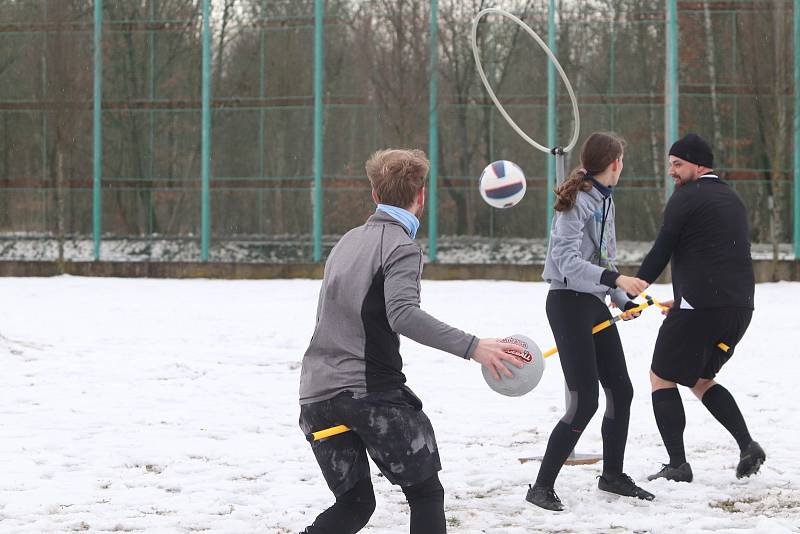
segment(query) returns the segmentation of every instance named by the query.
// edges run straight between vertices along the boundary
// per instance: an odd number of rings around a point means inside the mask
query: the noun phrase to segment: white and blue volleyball
[[[500,380],[494,378],[486,367],[482,366],[483,377],[491,389],[503,395],[514,397],[522,396],[534,389],[540,381],[544,373],[545,365],[543,354],[535,342],[528,337],[520,334],[515,334],[500,341],[516,344],[520,347],[519,351],[509,352],[518,358],[524,365],[520,368],[505,362],[501,363],[514,375],[511,379],[500,373]]]
[[[499,160],[488,165],[481,174],[479,187],[482,198],[490,205],[496,208],[510,208],[520,202],[526,193],[526,179],[524,173],[520,167],[511,161]]]

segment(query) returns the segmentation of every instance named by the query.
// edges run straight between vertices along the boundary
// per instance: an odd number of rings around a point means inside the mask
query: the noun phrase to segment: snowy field
[[[136,280],[61,277],[45,279],[0,279],[0,533],[96,532],[133,532],[298,533],[332,500],[298,425],[297,395],[300,360],[312,331],[319,280],[276,281]],[[693,484],[643,481],[667,459],[652,415],[647,370],[661,315],[652,309],[620,327],[635,391],[625,471],[658,497],[652,503],[612,497],[596,490],[599,465],[564,467],[555,488],[568,508],[564,513],[547,512],[524,502],[527,484],[535,479],[539,462],[520,464],[516,458],[541,454],[564,405],[562,376],[557,357],[549,358],[543,382],[526,397],[514,399],[497,395],[484,384],[478,365],[402,340],[408,382],[421,398],[435,427],[441,451],[449,531],[459,533],[742,532],[765,533],[800,532],[800,419],[797,410],[800,363],[797,339],[800,282],[758,285],[752,327],[719,378],[733,393],[769,458],[758,476],[738,481],[733,474],[739,453],[733,440],[688,392],[683,391],[687,414],[686,448],[696,476]],[[423,306],[439,318],[481,336],[530,335],[545,350],[554,342],[544,315],[545,285],[531,282],[423,282]],[[408,514],[402,494],[372,469],[378,507],[364,533],[389,534],[408,532]],[[578,452],[600,452],[600,409],[578,445]],[[669,286],[655,286],[651,291],[657,298],[670,298]]]

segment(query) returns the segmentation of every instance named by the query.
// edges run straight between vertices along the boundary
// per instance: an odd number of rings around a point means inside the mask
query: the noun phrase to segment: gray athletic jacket
[[[418,342],[469,359],[478,343],[476,337],[441,322],[420,309],[420,282],[423,263],[422,252],[401,224],[386,212],[377,212],[363,225],[346,233],[332,250],[326,264],[318,303],[316,327],[309,346],[303,358],[300,385],[300,405],[329,399],[346,390],[358,393],[396,389],[405,383],[398,333]]]
[[[614,216],[615,209],[612,196],[606,197],[595,186],[587,192],[578,191],[575,205],[570,209],[563,212],[555,212],[552,223],[551,235],[542,279],[550,283],[550,289],[569,289],[580,292],[592,294],[605,302],[606,295],[610,295],[613,302],[623,309],[629,300],[624,291],[615,287],[615,280],[619,276],[614,265],[616,253],[616,246]],[[603,237],[603,242],[601,247],[601,232]]]

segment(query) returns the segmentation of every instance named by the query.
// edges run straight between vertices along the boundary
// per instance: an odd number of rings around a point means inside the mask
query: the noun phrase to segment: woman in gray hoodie
[[[633,392],[618,331],[614,325],[593,335],[591,327],[612,317],[605,300],[607,295],[620,309],[627,310],[635,306],[628,295],[634,298],[648,286],[647,282],[618,273],[614,265],[616,246],[614,219],[613,187],[618,183],[623,166],[623,141],[613,133],[595,132],[586,139],[581,152],[581,165],[556,190],[557,199],[543,278],[551,284],[545,308],[554,335],[569,394],[567,410],[552,432],[535,484],[529,488],[526,500],[545,509],[561,511],[564,507],[554,490],[555,479],[598,407],[599,383],[605,389],[606,405],[602,426],[603,450],[603,473],[597,486],[602,490],[620,495],[652,500],[654,496],[636,485],[622,470]]]

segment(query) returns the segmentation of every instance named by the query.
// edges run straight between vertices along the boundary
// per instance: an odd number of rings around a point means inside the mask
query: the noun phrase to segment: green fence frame
[[[323,260],[323,193],[324,115],[325,7],[325,0],[314,0],[313,29],[314,37],[313,70],[313,193],[312,259],[315,263]],[[212,51],[210,18],[216,0],[201,0],[202,31],[201,146],[200,175],[200,261],[209,261],[211,234],[212,123],[211,65]],[[103,174],[103,0],[93,0],[93,56],[92,149],[92,239],[94,260],[100,260],[103,234],[102,206]],[[440,183],[439,108],[442,104],[438,91],[438,0],[430,0],[429,57],[430,80],[428,105],[428,148],[431,164],[428,204],[428,254],[431,261],[437,261],[437,243],[439,235],[439,194]],[[666,49],[664,96],[664,134],[665,150],[679,135],[679,33],[677,0],[664,0]],[[800,89],[800,0],[793,0],[794,90],[793,139],[792,236],[794,257],[800,259]],[[547,141],[553,147],[558,142],[558,87],[553,64],[547,64]],[[550,227],[554,197],[552,192],[555,177],[554,158],[548,158],[546,184],[546,228]],[[557,53],[558,43],[555,0],[548,0],[547,9],[548,45]],[[259,144],[264,145],[264,109],[260,109]],[[150,145],[152,154],[155,141],[153,133],[153,111],[150,110]],[[663,184],[664,195],[668,197],[672,190],[672,181],[667,178]],[[150,46],[149,70],[155,70],[154,46]],[[155,91],[152,78],[149,84],[149,95],[153,99]],[[264,92],[263,66],[260,82],[262,97]],[[612,45],[611,58],[613,79],[614,50]],[[260,166],[263,175],[264,161],[262,152]],[[151,179],[153,172],[151,160],[149,172]],[[43,114],[42,122],[46,125],[47,117]],[[147,39],[154,39],[151,31]]]
[[[795,259],[800,259],[800,0],[794,0],[793,8],[794,10],[794,80],[794,120],[793,124],[794,132],[794,156],[793,160],[794,174],[793,217],[793,230],[794,252]]]
[[[93,106],[93,254],[95,261],[100,260],[101,230],[102,226],[101,213],[102,151],[102,72],[102,42],[103,0],[95,0],[94,7],[94,83]]]
[[[678,15],[677,0],[666,0],[666,62],[665,85],[665,133],[664,137],[665,143],[664,153],[666,154],[671,146],[678,138],[679,114],[679,95],[678,40]],[[665,172],[664,193],[664,201],[666,201],[672,193],[674,188],[674,183]]]

